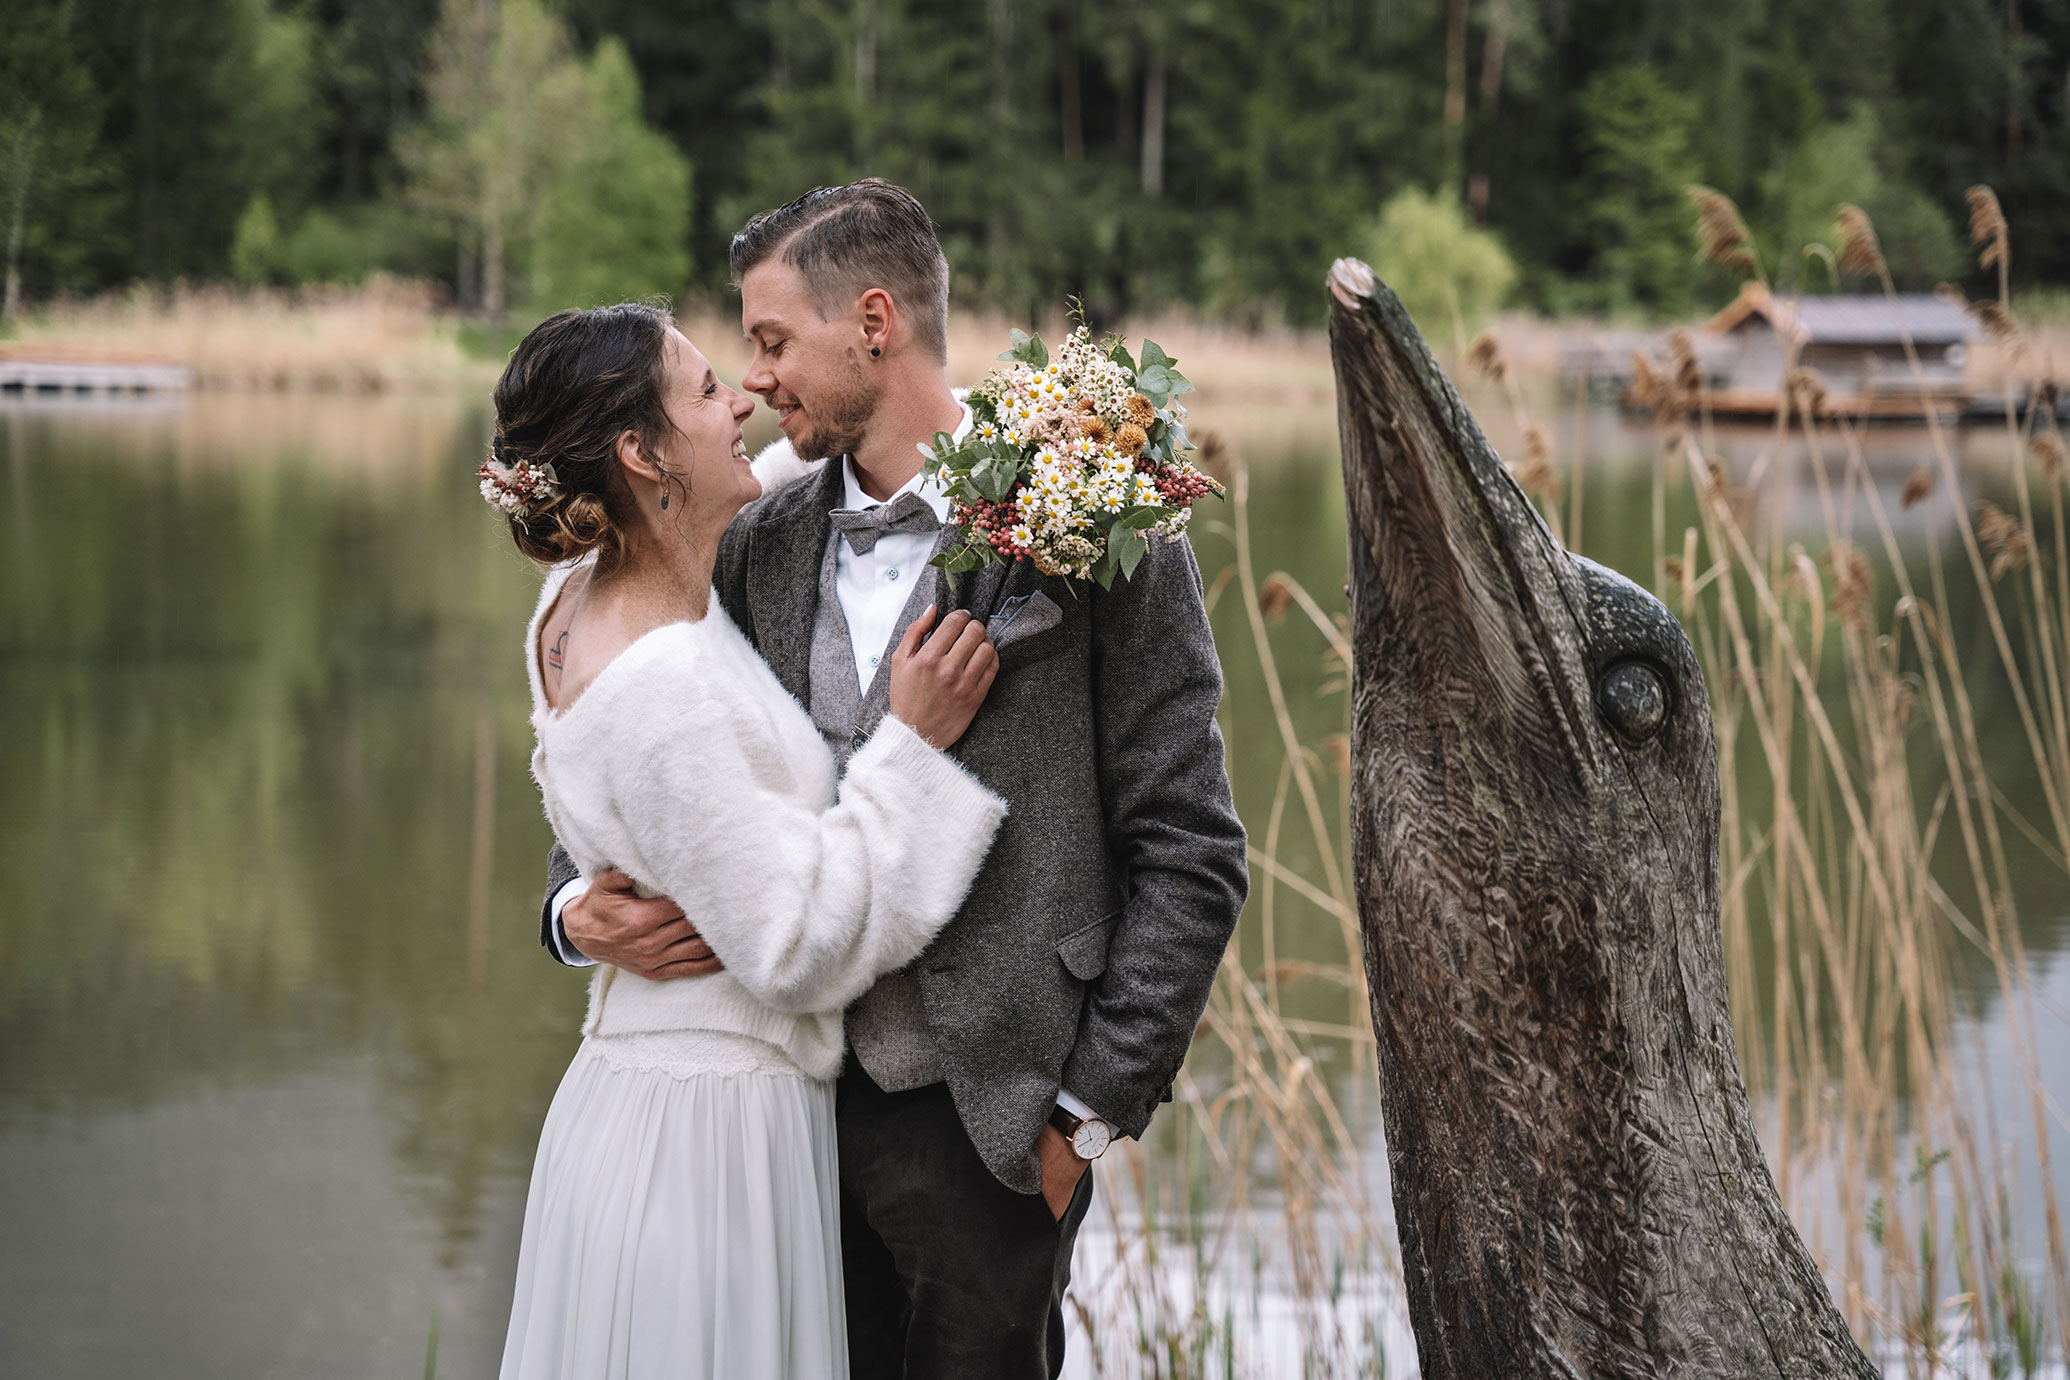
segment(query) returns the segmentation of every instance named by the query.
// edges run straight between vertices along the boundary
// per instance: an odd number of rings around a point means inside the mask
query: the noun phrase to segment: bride
[[[715,976],[656,982],[603,966],[592,982],[583,1041],[547,1113],[530,1187],[502,1380],[566,1377],[838,1377],[846,1375],[832,1082],[844,1054],[840,1012],[880,975],[911,962],[958,909],[1006,808],[944,751],[967,727],[996,674],[997,656],[969,615],[918,619],[893,658],[889,716],[840,777],[816,727],[720,609],[710,585],[720,534],[758,492],[739,429],[754,404],[724,383],[662,311],[624,305],[555,315],[521,342],[495,389],[496,439],[481,471],[483,495],[505,514],[519,549],[549,568],[525,643],[537,744],[532,764],[551,826],[587,876],[616,866],[647,894],[674,897],[725,965]]]

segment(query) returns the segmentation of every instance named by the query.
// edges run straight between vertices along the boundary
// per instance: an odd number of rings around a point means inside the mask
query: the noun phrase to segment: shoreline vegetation
[[[1685,623],[1702,664],[1720,753],[1722,924],[1738,1053],[1776,1185],[1855,1335],[1883,1374],[1956,1379],[2061,1376],[2070,1305],[2070,1252],[2051,1166],[2064,1127],[2042,1078],[2057,1012],[2036,989],[2029,927],[2058,915],[2070,857],[2070,465],[2053,416],[2015,413],[2009,389],[2001,430],[2013,458],[1992,499],[1948,501],[1946,525],[1903,534],[1902,509],[1965,494],[1948,429],[1927,424],[1930,458],[1898,497],[1873,481],[1857,425],[1823,414],[1800,382],[1772,435],[1807,450],[1819,504],[1813,530],[1785,528],[1779,468],[1724,460],[1691,350],[1655,404],[1650,569],[1629,570]],[[1369,1072],[1375,1061],[1356,901],[1349,874],[1350,634],[1342,600],[1252,563],[1245,469],[1236,461],[1228,522],[1198,524],[1196,540],[1226,538],[1235,555],[1208,598],[1240,602],[1250,637],[1229,639],[1224,663],[1256,659],[1283,743],[1278,793],[1267,819],[1249,819],[1257,892],[1154,1150],[1123,1144],[1121,1165],[1111,1294],[1079,1308],[1105,1374],[1201,1377],[1275,1373],[1382,1377],[1402,1367],[1405,1304],[1390,1218],[1360,1108],[1341,1104],[1318,1068],[1333,1046]],[[1276,643],[1312,645],[1319,632],[1341,729],[1304,740],[1291,714]],[[1555,531],[1580,527],[1583,456],[1563,471],[1517,475]],[[1342,948],[1287,962],[1281,936],[1298,910],[1317,911]],[[1277,1328],[1298,1337],[1297,1354],[1261,1369],[1273,1341],[1259,1304],[1269,1279],[1293,1299]],[[2008,1091],[1999,1103],[1962,1022],[2006,1040]],[[1989,264],[2006,258],[2004,222],[1983,188],[1974,231]],[[1981,717],[2014,715],[2024,750],[1987,756]],[[1492,336],[1471,362],[1484,384],[1502,385],[1512,369],[1503,340]],[[1260,1202],[1241,1166],[1270,1163],[1271,1202]],[[1854,252],[1879,259],[1866,218]],[[1493,421],[1501,392],[1474,406]]]
[[[360,285],[283,288],[177,284],[52,302],[20,317],[0,339],[0,353],[20,357],[94,357],[180,364],[192,371],[194,387],[211,391],[358,393],[480,393],[484,396],[531,319],[518,316],[500,324],[477,313],[453,311],[441,283],[377,275]],[[1335,390],[1327,336],[1322,330],[1294,327],[1249,327],[1168,313],[1115,323],[1118,334],[1155,338],[1188,366],[1202,408],[1239,414],[1287,414],[1333,409]],[[1554,319],[1509,312],[1469,340],[1459,331],[1432,331],[1433,348],[1450,374],[1464,378],[1483,339],[1501,340],[1506,378],[1537,394],[1577,379],[1562,363],[1592,345],[1669,347],[1674,327],[1581,317]],[[2010,304],[2018,332],[2001,330],[1990,320],[1967,373],[1981,394],[1995,393],[2009,383],[2025,387],[2070,377],[2070,291],[2039,290]],[[949,370],[952,382],[967,383],[989,371],[1015,322],[997,312],[957,310],[950,319]],[[722,305],[693,300],[678,312],[682,327],[729,377],[739,378],[750,356],[735,319]],[[1059,313],[1033,326],[1052,338],[1069,328]]]

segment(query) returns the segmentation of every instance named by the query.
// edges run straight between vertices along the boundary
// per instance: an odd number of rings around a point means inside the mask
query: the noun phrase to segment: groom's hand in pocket
[[[1067,1138],[1052,1125],[1044,1124],[1039,1131],[1036,1148],[1042,1171],[1044,1200],[1054,1220],[1060,1221],[1070,1205],[1080,1180],[1089,1167],[1089,1162],[1078,1155]]]
[[[666,897],[642,898],[635,893],[633,879],[615,869],[605,869],[598,874],[587,891],[567,904],[562,913],[562,924],[570,941],[583,955],[646,978],[661,979],[704,975],[720,971],[724,965],[675,903]]]

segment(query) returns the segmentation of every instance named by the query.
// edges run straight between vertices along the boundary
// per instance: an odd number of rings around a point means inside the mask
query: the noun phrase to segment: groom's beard
[[[852,360],[850,374],[806,410],[811,422],[809,429],[792,439],[792,449],[800,460],[811,462],[854,453],[863,443],[878,402],[877,394],[866,385],[863,368]]]

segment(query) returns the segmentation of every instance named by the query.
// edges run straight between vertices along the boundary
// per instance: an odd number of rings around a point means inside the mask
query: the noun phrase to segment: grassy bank
[[[499,363],[467,348],[467,323],[439,311],[439,294],[428,284],[377,278],[357,288],[314,288],[291,291],[179,286],[163,291],[146,288],[75,302],[59,302],[19,321],[14,338],[23,346],[45,345],[178,363],[193,371],[195,386],[207,389],[344,393],[483,390],[493,381]]]
[[[186,365],[203,389],[255,392],[417,392],[486,394],[509,351],[530,323],[522,318],[500,327],[449,312],[435,285],[378,278],[361,287],[243,290],[212,286],[149,289],[50,306],[18,323],[15,346],[148,358]],[[1334,444],[1334,381],[1326,336],[1317,331],[1249,330],[1179,315],[1121,324],[1132,343],[1148,335],[1177,357],[1199,391],[1188,401],[1199,421],[1238,445],[1267,435],[1303,446]],[[1987,391],[2011,381],[2024,387],[2070,373],[2070,292],[2042,291],[2014,303],[2017,332],[1990,334],[1978,344],[1971,376]],[[1501,341],[1510,381],[1538,406],[1568,395],[1561,366],[1591,340],[1629,343],[1648,334],[1628,324],[1513,316],[1499,318],[1489,335]],[[951,318],[949,368],[952,381],[970,383],[991,368],[1015,322],[993,314],[962,311]],[[682,313],[683,328],[731,380],[742,377],[750,356],[730,304],[689,304]],[[1434,340],[1442,362],[1456,374],[1470,356],[1469,341]],[[1052,340],[1069,329],[1061,313],[1039,327]]]

